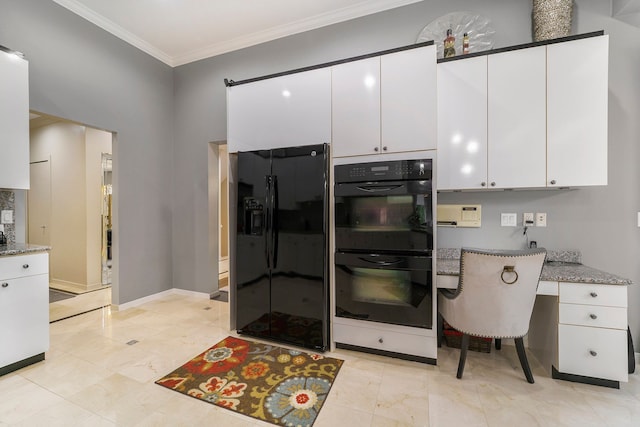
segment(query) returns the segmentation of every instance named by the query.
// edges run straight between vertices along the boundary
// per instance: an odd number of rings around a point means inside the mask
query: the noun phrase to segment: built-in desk
[[[549,251],[547,260],[551,261],[543,267],[528,335],[528,348],[554,378],[618,388],[620,381],[628,382],[627,305],[627,285],[633,284],[630,280],[580,264],[580,253]],[[460,250],[438,250],[439,257],[442,253],[449,256],[437,260],[437,288],[455,289],[458,285],[459,261],[455,256]]]

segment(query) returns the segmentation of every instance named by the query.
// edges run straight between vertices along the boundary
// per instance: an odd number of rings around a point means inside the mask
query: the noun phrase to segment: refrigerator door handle
[[[265,205],[266,216],[264,226],[263,224],[264,230],[265,253],[265,257],[267,268],[271,268],[270,249],[270,236],[271,210],[269,200],[270,202],[271,186],[271,176],[265,175]]]
[[[271,246],[272,252],[271,256],[273,269],[277,268],[277,264],[278,258],[277,259],[278,245],[279,225],[278,221],[279,219],[278,215],[279,205],[279,192],[277,175],[272,175],[272,201],[271,206],[272,210],[271,239]]]

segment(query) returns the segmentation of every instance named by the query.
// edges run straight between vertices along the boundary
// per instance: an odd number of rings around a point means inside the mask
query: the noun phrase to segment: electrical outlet
[[[547,225],[547,214],[545,213],[536,213],[535,218],[535,225],[538,227],[546,227]]]
[[[517,214],[515,213],[501,213],[501,226],[516,227],[517,223]]]
[[[0,222],[3,224],[12,224],[13,222],[13,210],[2,210],[0,214]]]
[[[532,213],[524,213],[523,216],[523,226],[529,227],[534,226],[534,214]]]

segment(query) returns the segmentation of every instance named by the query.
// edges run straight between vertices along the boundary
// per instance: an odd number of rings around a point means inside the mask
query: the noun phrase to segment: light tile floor
[[[155,385],[156,380],[228,335],[228,304],[197,297],[172,294],[137,307],[118,312],[105,308],[51,324],[51,347],[44,361],[0,378],[0,426],[205,426],[244,427],[269,425]],[[455,379],[458,351],[443,347],[439,353],[438,367],[342,350],[328,354],[346,360],[316,422],[315,427],[405,426],[640,426],[640,379],[637,373],[618,390],[554,380],[530,357],[536,381],[532,386],[525,381],[513,347],[504,345],[501,351],[492,350],[492,354],[469,353],[463,380]],[[130,340],[137,340],[137,344],[127,345]]]

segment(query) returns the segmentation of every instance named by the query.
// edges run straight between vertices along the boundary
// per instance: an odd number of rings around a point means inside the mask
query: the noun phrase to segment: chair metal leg
[[[456,377],[461,380],[465,365],[467,352],[470,340],[470,336],[467,334],[463,334],[461,342],[461,349],[459,363]]]
[[[519,359],[524,373],[528,382],[532,384],[534,383],[534,379],[528,362],[522,337],[518,338],[515,338],[515,343]]]
[[[442,316],[438,311],[437,316],[437,347],[441,349],[443,337],[443,318]]]
[[[496,350],[501,350],[501,339],[499,338],[495,338],[495,346]]]

